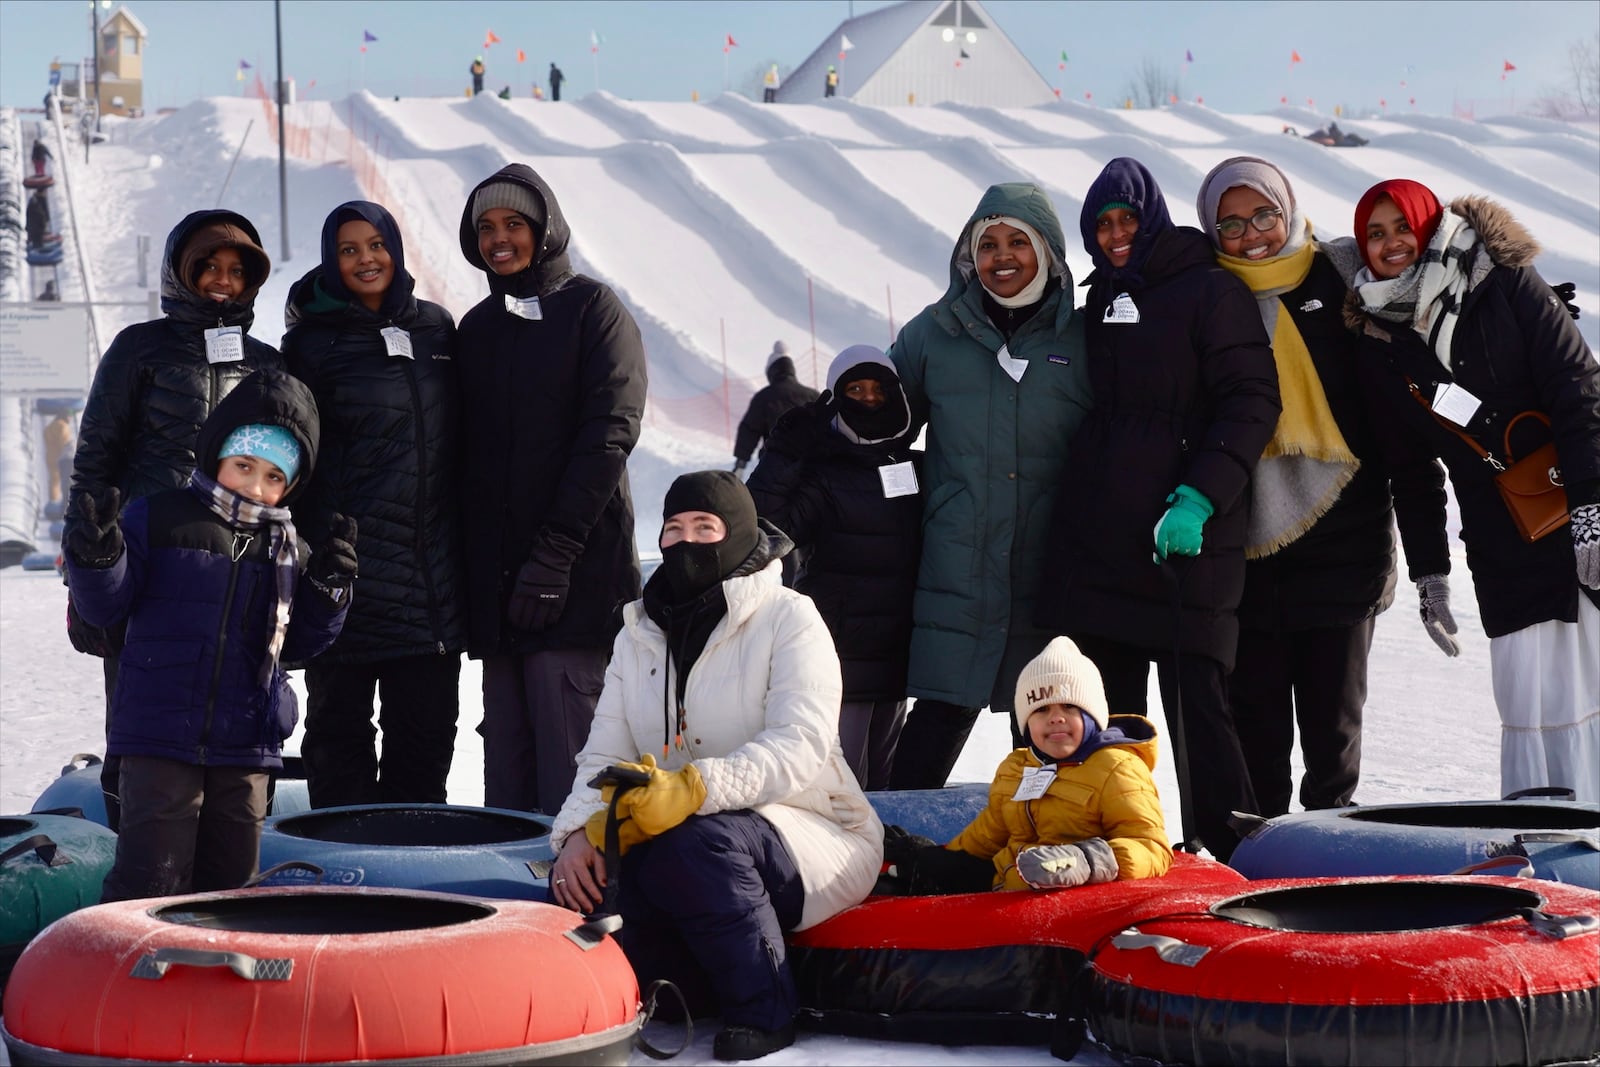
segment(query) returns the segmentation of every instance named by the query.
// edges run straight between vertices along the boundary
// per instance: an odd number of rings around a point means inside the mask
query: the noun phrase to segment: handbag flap
[[[1546,443],[1494,477],[1502,492],[1522,497],[1530,497],[1550,493],[1561,493],[1564,501],[1564,484],[1561,478],[1558,455],[1554,443]]]

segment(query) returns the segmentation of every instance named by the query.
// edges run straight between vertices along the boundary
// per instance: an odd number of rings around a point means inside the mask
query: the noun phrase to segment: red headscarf
[[[1376,269],[1366,249],[1365,231],[1376,202],[1385,196],[1396,204],[1419,241],[1419,252],[1427,248],[1442,217],[1442,207],[1433,192],[1421,183],[1407,179],[1389,179],[1374,185],[1363,194],[1355,210],[1354,223],[1354,235],[1368,268],[1376,274]]]

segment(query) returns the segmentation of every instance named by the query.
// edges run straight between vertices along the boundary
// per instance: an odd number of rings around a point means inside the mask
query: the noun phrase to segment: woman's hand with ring
[[[602,901],[606,882],[603,856],[588,840],[582,831],[569,835],[551,870],[551,897],[554,902],[575,911],[587,913],[596,909]]]

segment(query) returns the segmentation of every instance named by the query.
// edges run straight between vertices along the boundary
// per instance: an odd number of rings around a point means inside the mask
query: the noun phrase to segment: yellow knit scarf
[[[1218,263],[1246,283],[1262,306],[1262,319],[1270,331],[1282,406],[1275,431],[1253,474],[1251,517],[1244,550],[1248,559],[1268,556],[1298,539],[1331,507],[1359,467],[1359,460],[1348,446],[1333,415],[1309,350],[1279,296],[1298,287],[1310,272],[1317,249],[1307,224],[1307,241],[1294,252],[1258,262],[1219,254]]]

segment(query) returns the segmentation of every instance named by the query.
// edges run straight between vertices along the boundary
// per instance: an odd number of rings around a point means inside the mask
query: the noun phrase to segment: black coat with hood
[[[377,204],[357,200],[334,210],[323,227],[322,262],[294,284],[288,296],[283,354],[290,372],[310,386],[322,417],[322,460],[295,511],[297,524],[315,544],[326,538],[335,511],[357,520],[359,572],[351,610],[337,643],[317,659],[319,664],[367,662],[407,656],[458,653],[465,649],[464,568],[460,546],[458,500],[459,405],[454,322],[444,307],[414,297],[414,279],[405,269],[403,244],[393,217]],[[393,263],[392,282],[376,312],[353,298],[339,276],[337,234],[343,222],[364,219],[376,228]],[[407,332],[411,356],[390,356],[382,331],[391,327]]]
[[[1486,635],[1502,636],[1544,621],[1576,622],[1580,594],[1600,606],[1600,592],[1583,588],[1577,581],[1570,526],[1530,543],[1522,540],[1493,481],[1494,471],[1456,433],[1442,425],[1410,395],[1407,378],[1430,400],[1441,382],[1457,383],[1482,402],[1464,429],[1485,451],[1504,461],[1507,424],[1522,411],[1539,411],[1550,417],[1550,431],[1526,418],[1512,436],[1512,451],[1518,458],[1553,437],[1570,507],[1600,502],[1600,366],[1560,301],[1531,265],[1540,246],[1503,207],[1480,197],[1462,197],[1449,206],[1479,234],[1475,255],[1487,255],[1495,266],[1466,294],[1454,332],[1448,371],[1413,328],[1367,316],[1354,293],[1346,305],[1348,320],[1363,333],[1363,355],[1388,373],[1388,412],[1423,452],[1444,460],[1461,516],[1461,532]],[[1431,539],[1432,553],[1420,557],[1409,538],[1404,541],[1412,575],[1449,573],[1450,561],[1443,538]]]
[[[463,316],[457,333],[458,371],[462,385],[463,437],[461,496],[469,614],[468,649],[471,656],[530,653],[550,649],[609,649],[621,622],[620,608],[640,595],[640,572],[634,536],[634,510],[626,474],[627,459],[638,438],[646,397],[646,373],[642,339],[631,315],[609,286],[572,270],[566,253],[571,231],[549,186],[527,165],[511,163],[469,193],[460,226],[460,244],[467,261],[487,274],[491,295]],[[538,240],[531,266],[508,278],[495,274],[480,256],[472,203],[478,189],[493,182],[512,182],[529,191],[544,210],[545,220],[532,220]],[[554,625],[538,633],[513,629],[505,612],[520,567],[532,558],[571,575],[564,610]],[[522,317],[507,308],[507,300],[538,298],[539,318]]]
[[[1243,591],[1249,476],[1274,430],[1280,408],[1276,367],[1255,299],[1245,285],[1218,265],[1210,242],[1197,228],[1172,226],[1158,188],[1143,168],[1130,161],[1114,161],[1085,197],[1080,229],[1097,267],[1087,280],[1086,337],[1093,406],[1072,442],[1073,460],[1064,470],[1038,611],[1039,622],[1065,634],[1094,636],[1152,650],[1171,649],[1175,624],[1171,585],[1153,558],[1154,532],[1176,487],[1186,483],[1209,499],[1215,512],[1205,523],[1199,556],[1168,560],[1182,587],[1178,629],[1183,652],[1210,657],[1231,669],[1237,644],[1237,609]],[[1141,221],[1129,265],[1114,271],[1096,242],[1097,206],[1116,200],[1135,208]],[[1125,293],[1138,314],[1135,321],[1107,321],[1108,308]],[[1119,162],[1139,170],[1113,173]]]
[[[100,360],[81,420],[71,495],[120,488],[123,506],[151,493],[184,485],[196,462],[195,443],[201,426],[223,397],[254,370],[283,368],[278,350],[244,333],[242,360],[212,364],[207,359],[205,330],[221,326],[237,326],[247,332],[253,321],[253,302],[271,267],[255,229],[245,217],[227,210],[202,210],[186,216],[168,236],[162,262],[160,301],[165,316],[120,330]],[[197,236],[216,247],[230,245],[239,251],[246,270],[246,287],[239,300],[220,303],[201,297],[190,279],[180,278],[182,262],[193,261],[195,250],[185,257],[186,245]]]
[[[812,402],[818,398],[818,391],[799,382],[792,358],[785,355],[773,359],[766,369],[768,384],[754,394],[736,431],[734,457],[741,462],[748,462],[759,443],[768,438],[782,416],[793,409]]]

